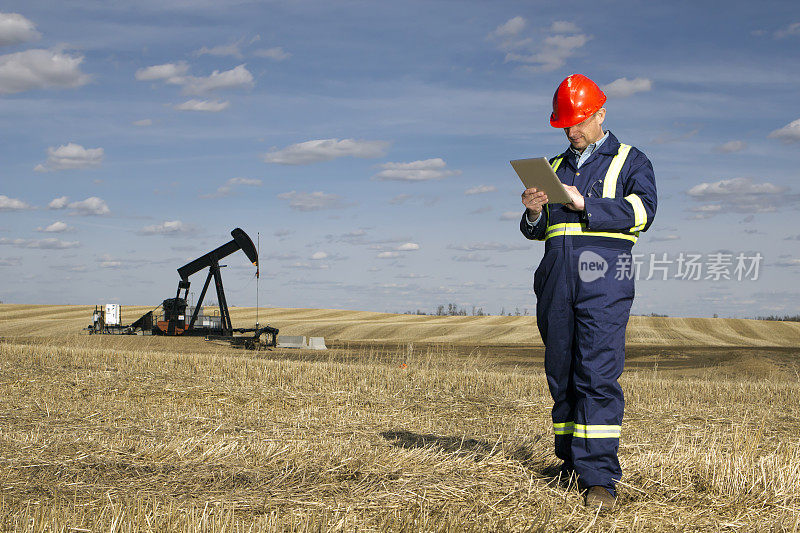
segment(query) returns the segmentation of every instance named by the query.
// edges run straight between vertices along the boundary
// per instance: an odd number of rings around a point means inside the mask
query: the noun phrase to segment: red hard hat
[[[550,125],[557,128],[565,128],[573,126],[587,119],[599,110],[606,101],[606,96],[600,88],[589,78],[580,74],[572,74],[562,81],[555,93],[553,99],[553,111],[550,118]]]

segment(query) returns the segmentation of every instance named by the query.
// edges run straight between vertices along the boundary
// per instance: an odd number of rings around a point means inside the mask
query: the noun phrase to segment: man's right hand
[[[522,202],[528,211],[528,217],[532,220],[539,216],[544,206],[548,201],[546,193],[535,188],[528,188],[522,194]]]

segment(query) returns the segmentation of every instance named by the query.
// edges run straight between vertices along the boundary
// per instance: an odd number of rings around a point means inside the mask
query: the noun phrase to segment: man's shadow
[[[461,456],[473,456],[475,461],[479,462],[501,452],[500,445],[488,441],[470,438],[441,436],[432,434],[421,434],[404,430],[383,431],[379,434],[393,446],[406,449],[425,448]],[[519,446],[504,456],[522,464],[524,468],[549,482],[563,484],[569,481],[562,478],[560,466],[552,463],[552,456],[548,453],[537,453],[531,446]],[[538,436],[534,442],[538,442],[542,437]]]

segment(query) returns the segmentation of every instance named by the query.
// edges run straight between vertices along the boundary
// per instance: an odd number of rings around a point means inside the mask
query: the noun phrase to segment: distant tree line
[[[418,315],[447,316],[493,316],[489,313],[484,311],[483,307],[472,306],[471,312],[465,308],[453,303],[438,305],[435,311],[429,313],[418,309],[415,311],[407,311],[403,314]],[[505,307],[501,309],[499,316],[528,316],[528,309],[526,308],[521,311],[518,307],[512,312],[506,313]]]
[[[472,306],[471,311],[452,303],[444,305],[438,305],[434,311],[429,313],[419,309],[415,311],[407,311],[403,314],[414,315],[453,316],[494,316],[486,311],[481,307]],[[785,321],[800,322],[800,315],[768,315],[754,317],[755,320],[776,321]],[[512,311],[507,312],[503,306],[498,316],[529,316],[528,308],[524,308],[522,311],[517,307]],[[656,317],[668,317],[671,315],[653,312],[646,314],[633,316]],[[712,318],[719,318],[718,314],[714,313]]]
[[[768,315],[766,316],[758,316],[755,318],[756,320],[777,321],[785,321],[800,322],[800,315],[781,315],[783,316],[775,315]]]

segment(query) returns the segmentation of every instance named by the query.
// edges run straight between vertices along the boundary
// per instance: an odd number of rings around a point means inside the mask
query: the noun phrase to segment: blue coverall
[[[560,204],[547,204],[535,226],[529,223],[524,212],[519,228],[528,239],[545,241],[545,253],[534,275],[534,290],[537,300],[537,322],[545,348],[545,370],[554,405],[552,411],[556,455],[564,461],[562,473],[577,472],[581,486],[603,486],[616,496],[615,481],[622,477],[617,454],[624,404],[623,393],[618,381],[624,366],[625,332],[634,295],[634,278],[630,253],[639,233],[648,229],[656,213],[657,193],[653,168],[648,158],[636,148],[621,144],[612,133],[577,170],[574,157],[569,149],[550,161],[562,183],[576,186],[585,199],[585,210],[577,213]]]

